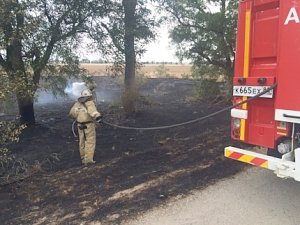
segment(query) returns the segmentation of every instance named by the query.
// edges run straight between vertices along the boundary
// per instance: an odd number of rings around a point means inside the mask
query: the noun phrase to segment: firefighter
[[[97,111],[96,105],[92,95],[92,91],[88,89],[82,91],[81,95],[78,99],[78,101],[74,104],[69,113],[70,116],[76,119],[78,128],[79,138],[79,147],[81,160],[84,165],[91,164],[95,163],[94,159],[93,159],[95,151],[96,143],[96,122],[101,124],[101,113]]]

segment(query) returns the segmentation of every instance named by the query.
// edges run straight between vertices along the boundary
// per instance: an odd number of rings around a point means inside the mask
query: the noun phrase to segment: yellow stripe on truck
[[[226,148],[225,148],[225,157],[229,158],[229,156],[234,152],[230,150]]]
[[[265,163],[264,161],[264,163],[259,166],[267,169],[269,166],[269,164],[267,160]]]
[[[248,78],[249,74],[250,54],[250,36],[251,18],[251,11],[249,10],[247,10],[245,16],[245,37],[244,44],[245,42],[244,49],[244,61],[243,76],[244,78]],[[241,119],[240,138],[240,140],[244,141],[245,139],[246,121],[245,119]],[[242,109],[246,111],[248,107],[246,102],[245,104],[242,105]],[[247,96],[243,96],[243,101],[247,100]]]
[[[240,135],[240,140],[244,140],[243,141],[245,140],[245,136],[246,124],[246,120],[245,119],[241,119]]]
[[[244,63],[243,76],[244,78],[248,78],[249,74],[250,49],[250,33],[251,17],[251,13],[249,9],[246,13],[245,24],[245,38],[244,55]]]
[[[250,163],[255,157],[248,155],[242,155],[239,159],[239,161],[247,163]]]
[[[225,148],[225,157],[229,158],[246,163],[250,163],[249,164],[264,168],[268,168],[269,167],[269,163],[266,159],[258,157],[254,155],[246,154],[239,152],[237,152],[229,150],[229,148]]]

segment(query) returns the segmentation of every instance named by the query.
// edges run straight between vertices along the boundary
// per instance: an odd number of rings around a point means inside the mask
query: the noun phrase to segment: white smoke
[[[64,92],[70,96],[70,97],[75,98],[79,98],[81,94],[81,93],[85,88],[86,90],[86,84],[83,82],[72,82],[74,83],[69,83],[65,89]]]
[[[83,90],[87,89],[86,83],[77,81],[78,82],[69,82],[65,89],[64,88],[64,93],[68,95],[68,97],[72,99],[72,100],[76,100],[80,97]],[[105,102],[111,102],[118,98],[120,95],[121,94],[117,91],[112,90],[108,91],[104,88],[100,89],[100,87],[96,92],[94,97],[95,97],[96,102],[100,103],[100,102],[104,103]]]

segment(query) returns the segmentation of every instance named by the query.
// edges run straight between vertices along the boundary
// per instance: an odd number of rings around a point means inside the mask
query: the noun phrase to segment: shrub
[[[7,147],[11,142],[15,142],[19,140],[19,136],[21,132],[25,127],[26,126],[19,126],[13,121],[3,120],[4,117],[0,117],[0,165],[4,165],[8,163],[11,159],[10,157],[9,150]],[[8,76],[0,67],[0,113],[4,112],[8,112],[14,105],[12,100],[14,96],[13,94],[14,90],[13,85],[11,85],[10,81],[9,83]]]
[[[19,136],[21,132],[25,127],[24,125],[20,126],[16,125],[14,122],[6,121],[0,121],[0,163],[2,166],[2,167],[8,163],[11,159],[10,154],[9,156],[9,151],[7,147],[10,143],[19,141]]]
[[[198,85],[195,91],[196,91],[198,97],[202,100],[211,101],[216,99],[220,97],[221,93],[219,85],[216,81],[215,79],[205,79],[201,81],[200,85]]]
[[[166,67],[164,64],[159,65],[156,69],[156,73],[157,77],[165,78],[169,78],[170,76],[169,72],[168,74],[169,69],[167,68]]]

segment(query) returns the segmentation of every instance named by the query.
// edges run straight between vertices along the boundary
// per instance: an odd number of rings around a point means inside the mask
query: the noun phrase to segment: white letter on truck
[[[295,23],[300,23],[300,20],[297,13],[296,9],[294,7],[292,8],[291,8],[287,17],[285,21],[284,25],[286,25],[291,21],[295,21]]]

